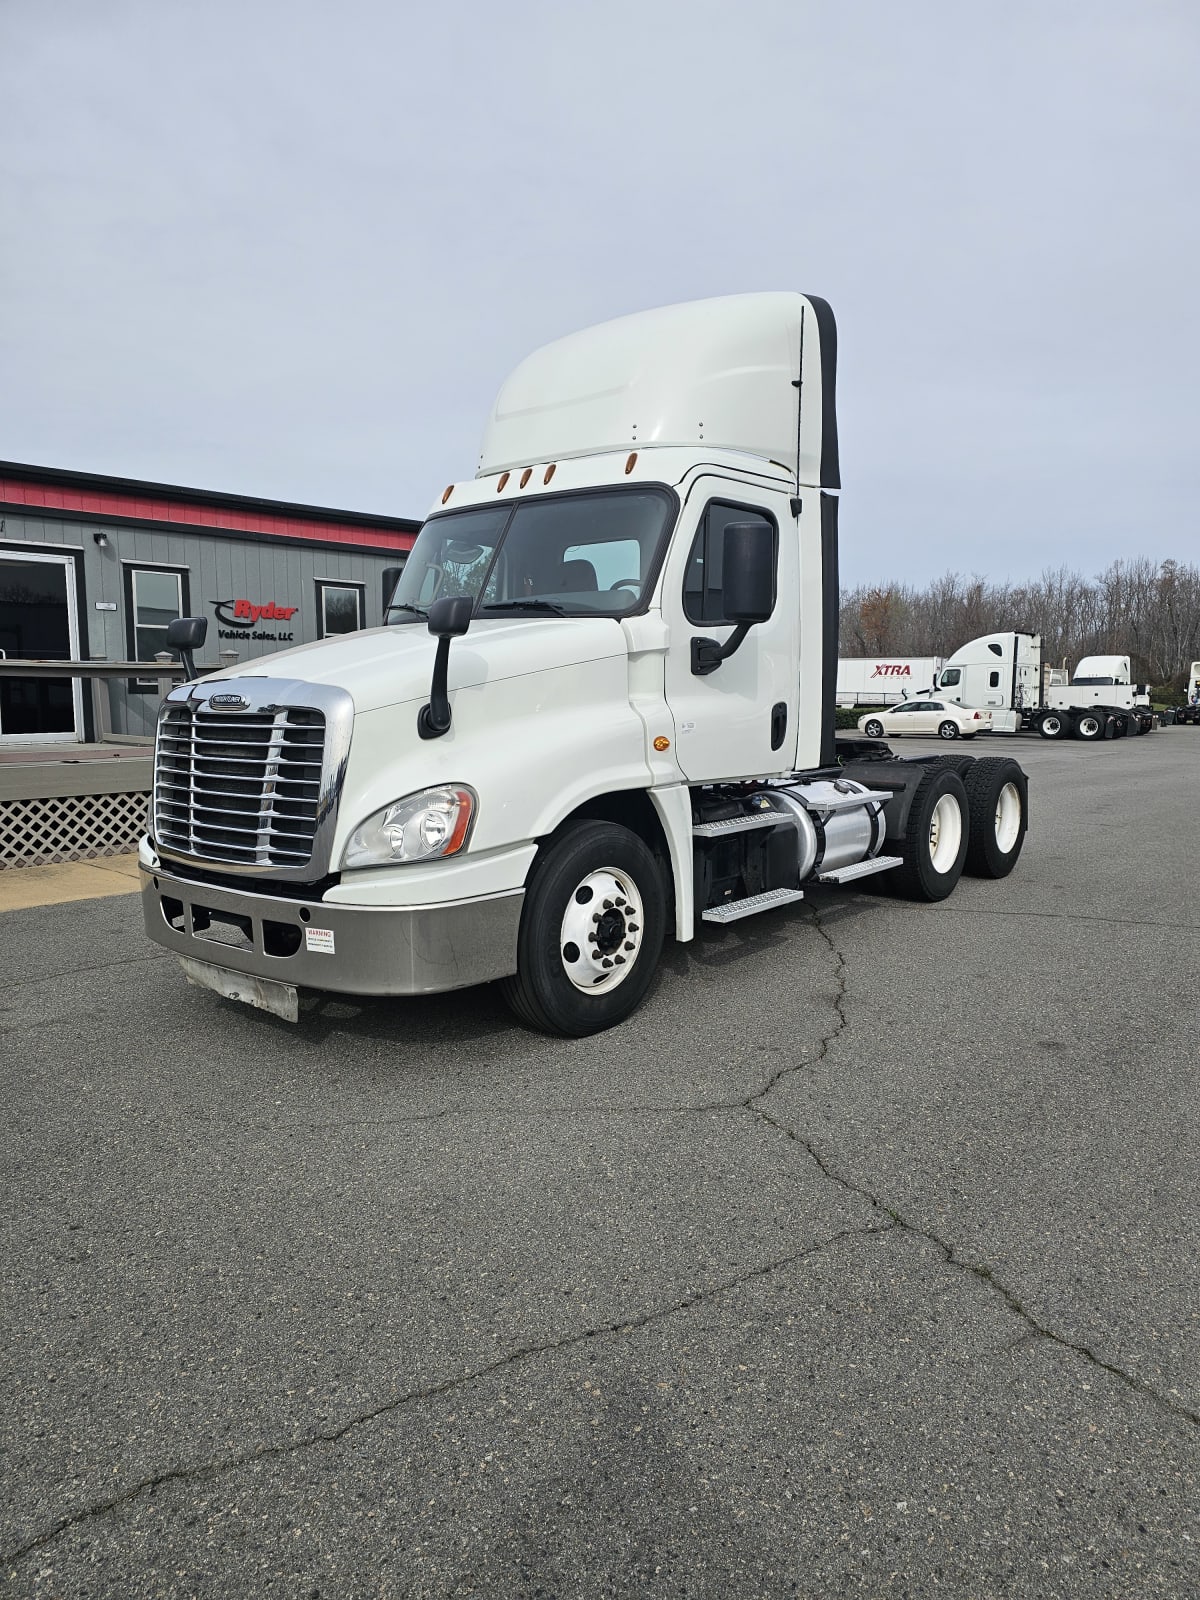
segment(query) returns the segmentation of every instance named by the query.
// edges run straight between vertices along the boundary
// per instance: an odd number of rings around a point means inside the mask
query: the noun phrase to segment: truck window
[[[431,517],[421,530],[396,587],[387,621],[399,623],[419,620],[435,599],[464,595],[477,599],[476,613],[527,610],[531,613],[624,616],[645,607],[659,570],[667,535],[678,505],[674,494],[665,488],[628,487],[533,497]]]
[[[948,687],[958,685],[961,679],[961,669],[957,668],[945,668],[941,673],[939,677],[939,685],[942,687]]]
[[[999,672],[994,670],[989,673],[989,688],[999,688],[1000,676]]]
[[[708,505],[698,527],[689,555],[684,581],[684,609],[687,619],[694,624],[717,625],[728,623],[722,604],[722,564],[724,529],[731,523],[757,522],[771,528],[773,536],[773,559],[777,573],[778,547],[778,531],[773,519],[758,510],[730,503],[713,501]],[[772,596],[774,600],[775,586],[773,581]]]

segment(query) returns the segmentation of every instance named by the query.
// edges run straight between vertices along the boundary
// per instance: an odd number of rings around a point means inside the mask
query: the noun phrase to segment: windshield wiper
[[[388,606],[389,620],[391,612],[396,611],[405,611],[421,618],[427,618],[429,612],[417,606],[405,603],[394,603]]]
[[[485,603],[481,608],[482,611],[522,610],[545,612],[561,616],[569,615],[563,607],[551,601],[538,598],[521,598],[498,602]]]

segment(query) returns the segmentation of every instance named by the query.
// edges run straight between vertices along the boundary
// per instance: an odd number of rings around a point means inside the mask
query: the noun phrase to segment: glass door
[[[4,658],[46,662],[78,659],[78,633],[73,556],[0,551],[0,655]],[[82,697],[80,680],[0,676],[0,743],[68,741],[81,737]]]

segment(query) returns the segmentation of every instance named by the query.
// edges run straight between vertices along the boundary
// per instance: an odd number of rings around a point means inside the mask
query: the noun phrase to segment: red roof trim
[[[332,545],[353,545],[403,551],[411,548],[416,534],[398,527],[394,530],[366,527],[360,524],[263,511],[225,510],[203,503],[161,499],[133,493],[98,490],[84,491],[34,483],[0,475],[0,501],[14,508],[24,507],[152,523],[167,523],[189,528],[209,528],[312,541]]]

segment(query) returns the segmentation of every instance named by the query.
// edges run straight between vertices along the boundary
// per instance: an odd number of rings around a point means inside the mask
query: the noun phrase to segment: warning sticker
[[[306,927],[305,932],[306,949],[310,952],[334,954],[335,950],[334,930],[311,927]]]

